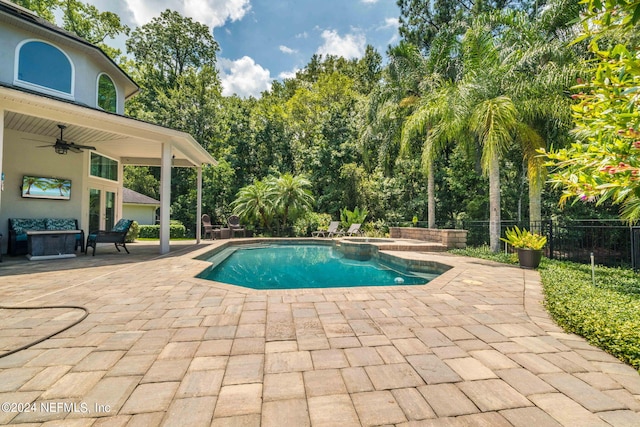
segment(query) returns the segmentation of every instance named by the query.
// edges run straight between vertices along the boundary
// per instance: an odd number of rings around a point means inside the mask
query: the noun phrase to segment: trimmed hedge
[[[139,225],[139,238],[147,238],[158,239],[160,232],[160,225]],[[184,238],[186,233],[186,229],[184,225],[180,224],[170,224],[170,238]]]
[[[547,262],[540,269],[542,281],[546,297],[545,305],[557,323],[567,331],[581,335],[592,344],[606,351],[634,367],[640,370],[640,281],[638,275],[629,270],[601,267],[596,268],[596,286],[592,281],[590,266],[564,262]]]

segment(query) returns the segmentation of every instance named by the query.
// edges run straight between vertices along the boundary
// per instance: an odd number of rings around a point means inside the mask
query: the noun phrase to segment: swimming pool
[[[302,244],[269,244],[229,246],[205,259],[213,264],[196,277],[256,289],[286,289],[373,286],[420,285],[428,282],[440,273],[429,271],[410,271],[374,257],[367,260],[356,260],[347,258],[337,247],[326,245]]]

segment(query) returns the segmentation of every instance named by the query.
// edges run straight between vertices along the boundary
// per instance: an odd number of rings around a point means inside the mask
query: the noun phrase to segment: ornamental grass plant
[[[505,238],[501,238],[501,240],[507,242],[515,248],[524,249],[541,250],[546,245],[547,241],[546,237],[536,233],[532,233],[525,229],[520,230],[516,225],[514,227],[505,231]]]

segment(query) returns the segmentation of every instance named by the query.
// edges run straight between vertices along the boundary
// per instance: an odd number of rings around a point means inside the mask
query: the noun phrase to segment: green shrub
[[[330,214],[307,212],[304,216],[297,219],[293,226],[294,231],[296,236],[310,236],[312,232],[321,229],[327,229],[332,219]]]
[[[364,235],[368,237],[381,238],[388,237],[389,233],[389,228],[387,224],[384,220],[379,220],[375,221],[369,221],[363,224],[362,228]]]
[[[158,239],[160,232],[160,225],[140,225],[139,237],[142,238]],[[186,227],[180,223],[170,223],[170,238],[184,238],[186,233]]]
[[[347,229],[354,223],[363,224],[368,214],[368,210],[366,208],[360,209],[359,207],[355,207],[353,211],[351,211],[345,208],[341,211],[341,226]]]
[[[543,263],[540,269],[545,296],[545,304],[555,321],[567,331],[583,336],[587,341],[617,357],[635,368],[640,370],[640,286],[637,275],[628,270],[602,267],[596,267],[596,286],[592,281],[590,266],[555,261]]]
[[[125,242],[128,243],[133,243],[138,238],[139,234],[139,225],[137,221],[133,221],[129,230],[125,238]]]

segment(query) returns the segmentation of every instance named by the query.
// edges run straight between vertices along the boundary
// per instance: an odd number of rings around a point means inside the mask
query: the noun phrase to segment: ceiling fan
[[[92,146],[76,144],[72,142],[68,142],[63,139],[63,133],[67,126],[60,124],[57,125],[60,130],[60,137],[56,139],[56,143],[40,146],[37,148],[50,147],[54,147],[55,152],[58,154],[66,154],[69,150],[76,153],[80,153],[84,149],[96,150],[96,148]]]

